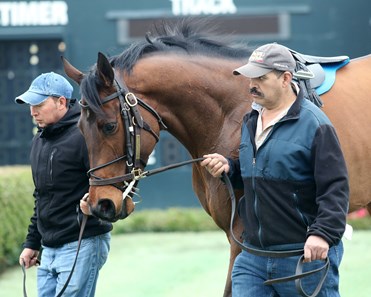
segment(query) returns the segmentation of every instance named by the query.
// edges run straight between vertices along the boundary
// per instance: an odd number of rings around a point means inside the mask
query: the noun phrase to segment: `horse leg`
[[[368,211],[369,215],[371,215],[371,203],[369,203],[366,207]]]
[[[234,263],[236,258],[241,251],[241,249],[239,246],[235,241],[233,237],[234,234],[234,237],[238,240],[240,240],[239,235],[241,235],[243,230],[242,222],[238,219],[234,222],[233,229],[233,236],[228,228],[226,232],[226,234],[230,244],[230,257],[229,266],[226,284],[223,297],[231,297],[232,295],[232,281],[231,276]]]
[[[229,266],[226,283],[224,292],[223,297],[231,297],[232,295],[232,287],[231,274],[235,259],[240,252],[241,252],[241,250],[234,242],[230,236],[228,238],[231,244],[230,247],[230,257]]]

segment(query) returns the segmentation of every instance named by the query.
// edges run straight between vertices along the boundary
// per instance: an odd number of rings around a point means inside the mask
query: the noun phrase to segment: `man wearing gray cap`
[[[238,212],[244,226],[242,237],[246,247],[264,252],[255,254],[244,250],[236,258],[232,273],[232,296],[236,297],[291,296],[302,296],[293,281],[264,285],[265,281],[294,275],[300,256],[284,257],[273,257],[274,252],[298,250],[303,250],[305,270],[313,270],[324,265],[323,259],[329,258],[330,267],[321,289],[317,296],[339,296],[339,279],[338,270],[343,253],[343,248],[341,239],[345,229],[349,198],[349,189],[347,168],[335,129],[325,114],[311,102],[303,97],[303,93],[293,80],[296,63],[289,50],[285,47],[276,43],[262,45],[253,52],[247,64],[236,69],[232,74],[245,76],[249,79],[250,91],[253,100],[252,109],[243,119],[238,159],[226,158],[216,153],[205,155],[205,160],[201,163],[214,177],[220,177],[223,171],[227,173],[234,187],[244,189],[244,197],[239,201]],[[305,292],[312,294],[321,280],[322,271],[302,279],[302,286]]]
[[[83,137],[77,125],[80,113],[79,106],[71,99],[73,90],[69,82],[61,75],[52,72],[39,75],[32,83],[29,89],[15,99],[16,103],[21,104],[26,103],[30,105],[30,112],[39,129],[33,139],[30,157],[32,173],[35,189],[33,194],[35,201],[34,211],[20,258],[18,262],[28,268],[38,263],[38,257],[41,250],[41,263],[37,270],[37,280],[38,296],[50,297],[58,294],[66,283],[72,269],[76,255],[82,215],[79,206],[80,200],[88,190],[89,184],[86,173],[89,169],[89,163],[86,145]],[[110,241],[111,224],[100,222],[96,217],[89,217],[84,231],[78,258],[72,277],[63,296],[94,296],[99,271],[107,259]]]

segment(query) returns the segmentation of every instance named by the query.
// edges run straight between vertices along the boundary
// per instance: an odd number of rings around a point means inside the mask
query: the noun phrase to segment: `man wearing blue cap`
[[[35,199],[34,211],[20,258],[18,262],[28,268],[36,264],[42,247],[41,263],[37,272],[37,280],[38,296],[56,296],[62,289],[71,271],[76,254],[82,214],[79,208],[80,200],[88,191],[89,185],[86,173],[89,169],[88,153],[84,139],[77,125],[80,113],[79,107],[72,98],[73,89],[69,82],[62,76],[52,72],[42,74],[35,79],[27,91],[15,99],[16,103],[21,104],[26,103],[30,105],[30,112],[38,127],[38,132],[33,138],[30,157],[33,179],[35,187],[33,195]],[[111,224],[102,222],[92,216],[88,218],[84,232],[78,259],[71,279],[64,294],[66,296],[94,296],[99,271],[105,262],[109,253]]]

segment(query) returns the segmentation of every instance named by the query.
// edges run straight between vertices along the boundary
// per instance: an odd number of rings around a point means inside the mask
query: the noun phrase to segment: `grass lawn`
[[[226,277],[229,255],[227,240],[223,232],[215,232],[185,233],[155,233],[116,235],[112,238],[110,255],[106,264],[102,269],[95,297],[190,297],[215,297],[222,296]],[[371,297],[371,270],[370,266],[371,256],[369,249],[371,245],[371,231],[355,231],[352,241],[344,240],[345,252],[340,271],[341,275],[340,289],[342,297]],[[15,267],[0,276],[0,296],[14,297],[22,296],[22,272],[20,267]],[[27,273],[27,289],[29,297],[37,296],[35,286],[36,269],[29,269]]]

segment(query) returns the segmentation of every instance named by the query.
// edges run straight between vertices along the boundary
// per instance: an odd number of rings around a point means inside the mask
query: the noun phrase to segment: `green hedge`
[[[171,208],[166,210],[156,209],[135,211],[126,219],[114,223],[113,234],[117,234],[139,232],[164,232],[187,231],[191,231],[195,232],[202,231],[209,231],[220,230],[209,215],[201,208]]]
[[[354,230],[371,230],[371,216],[367,216],[366,217],[350,219],[346,222],[352,226]]]
[[[161,232],[184,231],[209,231],[220,230],[209,215],[201,208],[171,208],[167,210],[154,209],[152,210],[142,210],[134,213],[124,220],[119,221],[114,224],[113,234],[140,232]],[[367,217],[348,219],[347,223],[351,225],[354,230],[371,230],[371,216],[367,216]]]
[[[33,185],[31,175],[31,171],[29,167],[1,167],[0,174],[0,212],[1,216],[0,223],[0,273],[7,267],[16,264],[21,250],[21,246],[24,240],[33,210],[34,199],[32,195],[33,191]]]

